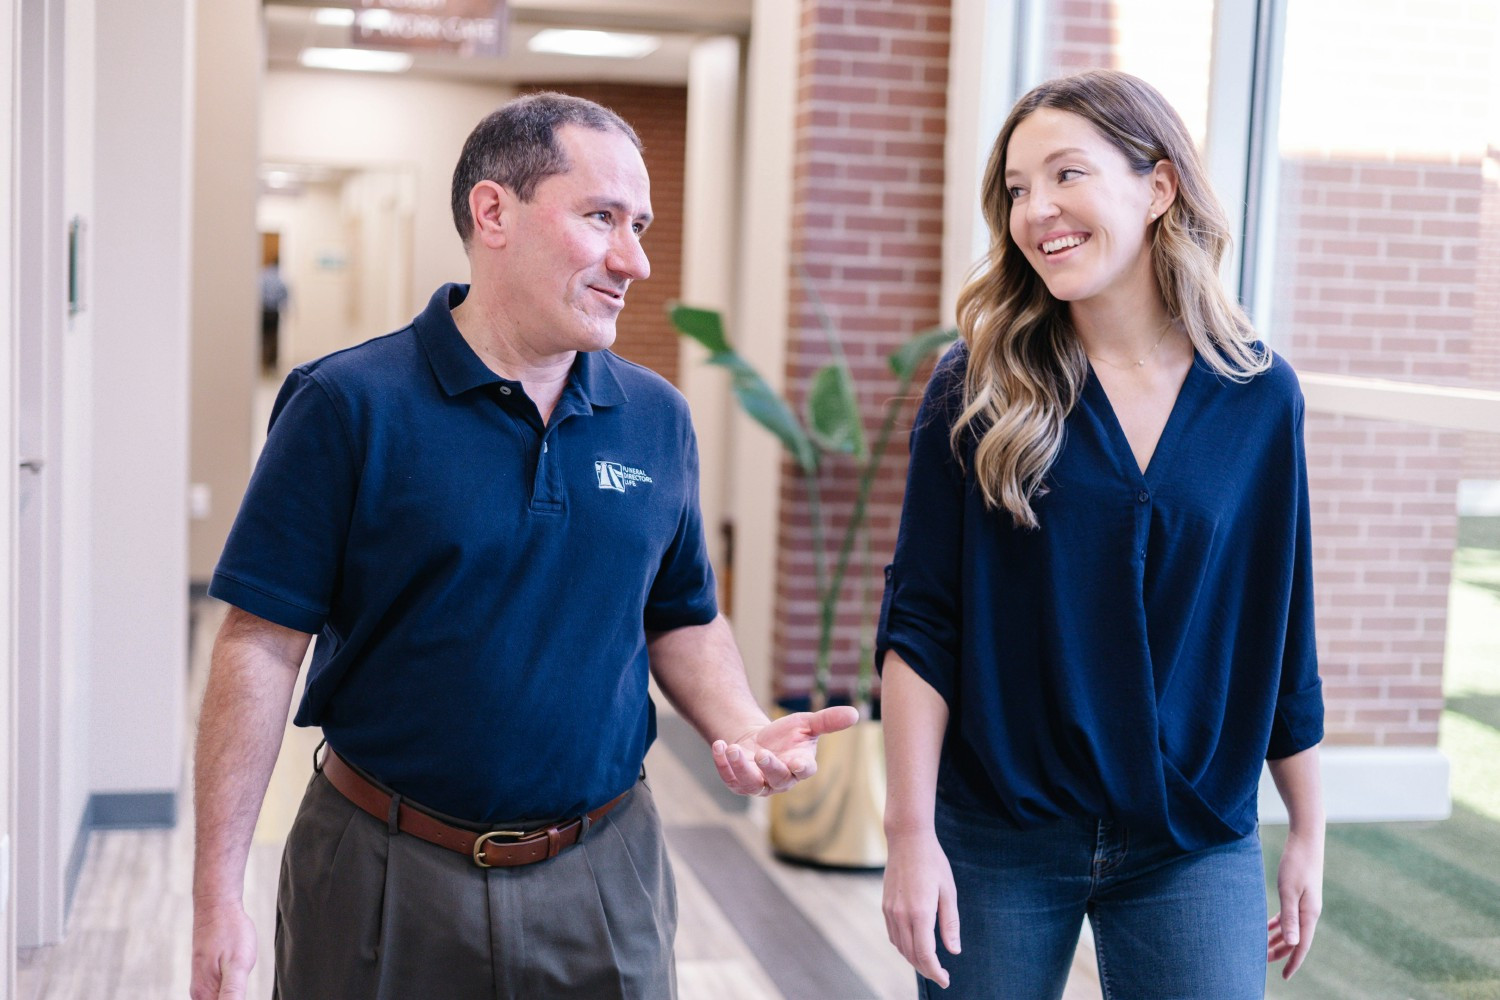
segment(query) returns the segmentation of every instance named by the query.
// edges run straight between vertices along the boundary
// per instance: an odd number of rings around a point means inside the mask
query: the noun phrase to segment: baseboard
[[[108,793],[95,793],[90,796],[88,815],[92,829],[132,829],[171,828],[177,824],[177,793],[173,791],[156,792]]]
[[[1329,822],[1431,821],[1449,818],[1452,806],[1449,777],[1450,766],[1447,757],[1436,748],[1328,747],[1319,749],[1325,810]],[[1263,771],[1259,792],[1260,818],[1263,823],[1285,823],[1288,816],[1267,770]]]

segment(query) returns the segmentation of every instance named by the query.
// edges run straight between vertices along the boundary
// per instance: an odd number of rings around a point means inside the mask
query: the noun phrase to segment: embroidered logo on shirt
[[[644,483],[649,484],[654,481],[643,469],[626,466],[620,463],[599,460],[594,463],[598,487],[603,490],[610,490],[624,493],[628,487],[634,487]]]

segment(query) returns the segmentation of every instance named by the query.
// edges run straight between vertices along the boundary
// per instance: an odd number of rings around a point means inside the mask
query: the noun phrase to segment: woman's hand
[[[950,982],[948,974],[938,960],[934,927],[938,928],[944,947],[952,954],[960,953],[959,920],[954,882],[950,865],[933,831],[929,828],[921,831],[888,836],[888,857],[883,886],[883,911],[890,941],[917,972],[946,989]]]
[[[1268,921],[1267,963],[1274,963],[1286,959],[1282,972],[1283,979],[1289,979],[1302,964],[1310,948],[1321,911],[1324,846],[1321,826],[1312,834],[1290,832],[1278,868],[1277,885],[1282,911]]]

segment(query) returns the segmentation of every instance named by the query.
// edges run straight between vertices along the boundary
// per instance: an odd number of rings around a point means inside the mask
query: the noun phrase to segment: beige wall
[[[512,94],[507,88],[394,77],[360,77],[310,71],[270,70],[263,95],[261,157],[263,161],[324,164],[346,167],[410,167],[414,181],[414,203],[410,300],[419,310],[438,286],[447,281],[467,281],[468,265],[448,210],[451,173],[466,136],[479,121]]]
[[[190,579],[207,581],[228,532],[250,472],[252,431],[250,426],[259,334],[258,249],[255,225],[258,99],[262,67],[260,7],[256,0],[198,0],[196,18],[196,98],[193,145],[192,261],[191,482],[208,488],[208,515],[189,521]]]

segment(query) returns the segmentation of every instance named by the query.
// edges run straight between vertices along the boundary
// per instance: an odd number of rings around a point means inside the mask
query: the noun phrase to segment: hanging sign
[[[495,57],[503,55],[507,24],[505,0],[354,0],[355,20],[351,28],[353,42],[355,46],[430,52],[435,51],[475,57]]]

